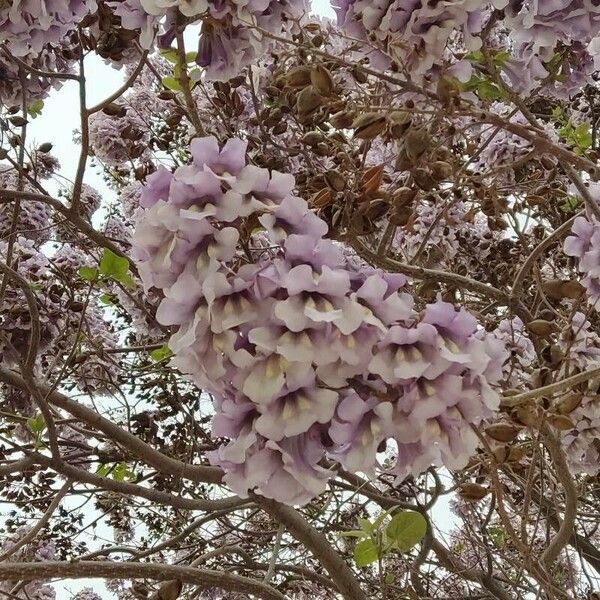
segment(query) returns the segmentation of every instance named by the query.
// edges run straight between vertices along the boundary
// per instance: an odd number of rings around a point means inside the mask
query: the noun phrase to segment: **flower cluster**
[[[53,540],[42,540],[32,542],[19,549],[9,557],[10,562],[30,562],[49,561],[56,560],[56,549]],[[36,580],[28,583],[20,587],[15,597],[25,600],[54,600],[56,596],[55,588],[43,581]],[[0,548],[0,553],[10,552],[15,545],[29,530],[23,527],[19,529],[11,536],[6,536]],[[8,595],[12,595],[13,589],[18,581],[2,581],[0,584],[0,590]]]
[[[19,210],[17,218],[17,234],[39,244],[48,240],[50,235],[49,224],[52,212],[48,205],[39,201],[27,201],[26,205]],[[25,189],[27,191],[33,191],[31,185],[26,181],[19,183],[18,173],[11,165],[0,164],[0,189],[11,190]],[[0,205],[0,238],[6,238],[11,230],[14,208],[12,204],[4,203]]]
[[[8,3],[4,2],[0,4],[0,43],[4,42],[11,53],[16,56],[38,55],[46,45],[57,45],[88,15],[96,11],[96,0],[91,0],[16,0]]]
[[[8,107],[20,107],[23,102],[23,94],[25,90],[25,96],[28,106],[36,101],[45,99],[51,90],[60,88],[63,82],[58,78],[52,78],[37,74],[24,72],[20,73],[18,64],[5,56],[0,56],[0,103]],[[60,51],[53,49],[45,48],[39,55],[33,58],[28,57],[25,62],[38,70],[43,72],[66,73],[71,71],[72,61],[66,60]]]
[[[303,504],[323,491],[332,473],[319,464],[328,456],[352,471],[373,472],[386,440],[391,439],[398,445],[396,473],[401,477],[427,469],[431,464],[464,465],[477,442],[470,425],[491,414],[498,404],[498,395],[490,386],[500,378],[506,354],[502,343],[479,329],[473,316],[440,300],[417,314],[412,297],[403,290],[406,279],[369,268],[357,270],[339,245],[326,238],[327,226],[301,199],[293,196],[294,177],[246,164],[244,141],[231,138],[220,151],[215,137],[191,141],[192,163],[171,173],[162,167],[152,175],[142,195],[132,247],[145,288],[162,288],[164,296],[156,314],[160,324],[179,327],[168,343],[174,354],[173,364],[214,397],[213,435],[232,440],[212,453],[211,460],[225,469],[225,481],[240,495],[251,490],[290,504]]]
[[[126,110],[123,116],[110,116],[102,112],[94,113],[89,120],[89,129],[90,143],[93,148],[96,157],[110,166],[118,167],[128,163],[144,154],[147,150],[149,139],[149,130],[147,124],[136,114],[132,111]]]
[[[50,277],[49,262],[46,256],[34,247],[32,242],[23,237],[18,237],[13,247],[13,257],[17,264],[16,271],[34,286],[33,290],[37,303],[40,331],[40,349],[43,353],[56,338],[63,324],[63,313],[59,300],[54,293],[47,293],[46,287]],[[3,334],[0,338],[0,357],[5,364],[23,359],[29,347],[31,331],[31,317],[25,295],[19,286],[10,286],[6,292],[3,303],[0,307],[0,330]],[[0,254],[5,255],[7,246],[5,242],[0,242]]]
[[[567,255],[578,259],[578,270],[584,274],[582,283],[586,289],[588,300],[595,308],[599,308],[600,294],[600,226],[594,218],[577,217],[573,225],[571,236],[567,237],[564,244],[564,250]]]
[[[480,0],[459,0],[431,2],[426,0],[412,0],[405,2],[390,0],[374,3],[367,0],[337,0],[333,3],[338,17],[338,23],[350,36],[371,41],[377,51],[369,55],[372,63],[378,67],[388,67],[391,61],[396,61],[402,70],[411,73],[411,77],[424,75],[433,67],[439,63],[444,55],[446,46],[456,31],[461,32],[463,45],[469,51],[477,50],[481,45],[481,40],[478,36],[482,28],[484,3]]]
[[[267,0],[259,2],[248,2],[237,0],[224,0],[220,2],[209,2],[205,0],[127,0],[115,9],[125,27],[142,30],[141,42],[146,48],[152,43],[152,33],[162,17],[166,16],[166,24],[162,23],[161,45],[168,45],[174,37],[176,9],[186,16],[202,16],[203,20],[196,61],[199,66],[204,67],[206,78],[225,81],[237,75],[247,66],[257,62],[271,46],[270,39],[262,34],[261,29],[277,35],[297,29],[297,22],[308,13],[309,4],[307,0]]]

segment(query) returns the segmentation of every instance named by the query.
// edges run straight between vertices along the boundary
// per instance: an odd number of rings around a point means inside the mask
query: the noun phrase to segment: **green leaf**
[[[424,538],[427,530],[427,523],[424,517],[420,513],[413,511],[404,511],[395,515],[387,526],[385,531],[386,535],[400,551],[407,552]]]
[[[472,62],[481,63],[484,61],[484,57],[483,53],[479,50],[468,53],[468,54],[465,55],[465,59],[472,61]]]
[[[177,64],[179,60],[178,58],[178,54],[176,50],[177,49],[170,48],[166,49],[160,50],[160,53],[163,58],[169,62],[173,64]]]
[[[127,467],[126,463],[122,462],[116,465],[111,474],[113,479],[117,481],[123,481],[127,479],[131,480],[135,478],[133,472]]]
[[[182,88],[180,83],[178,80],[171,76],[167,76],[162,79],[162,84],[167,88],[173,91],[182,91]]]
[[[44,102],[41,100],[34,100],[29,106],[27,110],[28,114],[34,119],[38,116],[39,116],[44,106]]]
[[[106,477],[110,473],[112,468],[110,465],[104,464],[99,466],[96,472],[96,474],[100,476],[101,477]]]
[[[28,418],[27,422],[27,426],[30,432],[37,436],[39,436],[46,428],[46,424],[43,416],[41,413],[37,413],[35,416]]]
[[[106,293],[103,293],[99,298],[100,302],[106,305],[114,305],[115,303],[114,299],[110,294]]]
[[[99,269],[100,274],[113,279],[121,283],[127,287],[131,288],[135,287],[135,282],[129,274],[129,262],[127,258],[118,255],[108,249],[105,249],[101,258]]]
[[[498,548],[504,548],[506,541],[506,535],[504,531],[501,527],[488,527],[488,533],[490,537],[494,543]]]
[[[362,538],[369,537],[369,535],[365,532],[361,530],[348,530],[350,531],[345,531],[338,533],[342,537],[349,537]]]
[[[150,356],[155,362],[160,362],[168,358],[172,355],[172,351],[170,349],[167,345],[163,345],[162,347],[154,350],[150,352]]]
[[[481,100],[488,101],[499,100],[504,98],[505,94],[498,86],[482,75],[474,74],[469,81],[463,84],[464,91],[473,91]]]
[[[380,526],[385,518],[389,515],[389,511],[385,511],[378,515],[378,516],[373,523],[373,529],[375,530],[379,529]]]
[[[559,207],[562,212],[569,213],[573,212],[581,203],[581,199],[574,196],[568,196],[564,203]]]
[[[493,60],[494,64],[499,67],[502,67],[510,57],[510,53],[509,53],[505,51],[499,51],[494,55]]]
[[[574,129],[573,134],[573,138],[575,142],[576,146],[582,149],[589,149],[592,145],[592,141],[591,129],[590,124],[585,122],[580,124]]]
[[[98,274],[98,269],[93,267],[83,266],[78,269],[78,273],[80,277],[86,281],[92,282],[97,280]]]
[[[373,524],[368,520],[359,517],[357,520],[362,530],[366,532],[367,534],[371,534],[374,530]]]
[[[191,63],[195,61],[197,56],[197,52],[195,51],[190,51],[192,52],[187,52],[185,55],[185,59],[187,63]]]
[[[104,249],[100,262],[100,274],[118,279],[128,272],[129,268],[129,262],[127,259],[116,254],[109,249]]]
[[[379,552],[375,542],[371,539],[367,539],[358,543],[355,547],[353,556],[355,562],[358,567],[364,567],[378,560]]]

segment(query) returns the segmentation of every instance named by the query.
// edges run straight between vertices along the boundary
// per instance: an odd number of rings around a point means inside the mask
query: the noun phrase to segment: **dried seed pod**
[[[386,120],[385,115],[377,113],[366,113],[356,118],[350,127],[354,130],[354,138],[363,139],[369,140],[373,139],[382,133],[386,126]]]
[[[433,178],[430,170],[426,168],[418,168],[413,171],[412,175],[414,180],[418,187],[425,191],[428,191],[432,189],[436,186],[436,182]]]
[[[475,483],[468,482],[463,484],[459,486],[458,491],[459,496],[464,500],[468,502],[476,502],[481,500],[489,493],[489,489],[479,484]]]
[[[437,181],[441,181],[449,178],[452,173],[452,166],[448,162],[442,161],[434,161],[430,167],[433,178]]]
[[[324,176],[326,182],[329,187],[338,192],[343,190],[346,185],[346,181],[342,175],[338,171],[330,170],[325,173]]]
[[[351,72],[354,78],[358,83],[363,84],[367,82],[368,80],[368,75],[360,66],[356,65],[354,65]]]
[[[301,90],[296,99],[296,107],[299,115],[305,116],[310,115],[316,111],[322,105],[322,97],[311,85]]]
[[[572,430],[575,426],[575,424],[571,418],[566,415],[562,414],[548,414],[547,419],[548,423],[553,427],[561,431],[567,431]]]
[[[379,188],[382,182],[384,169],[383,165],[379,165],[370,168],[365,171],[361,179],[361,191],[364,196],[372,196]]]
[[[311,146],[315,146],[325,140],[325,136],[321,132],[317,131],[312,131],[305,133],[302,137],[300,141],[304,144]]]
[[[289,86],[295,88],[303,88],[311,84],[311,69],[306,66],[299,66],[290,70],[286,75],[284,79],[285,83]]]
[[[397,207],[406,205],[410,205],[414,200],[417,194],[417,190],[412,188],[406,187],[400,187],[394,194],[392,200],[393,205]]]
[[[431,137],[425,128],[411,128],[406,134],[404,138],[404,149],[408,158],[413,161],[417,159],[428,149],[431,144]]]
[[[575,280],[566,280],[555,279],[542,282],[542,289],[548,298],[559,301],[566,298],[573,299],[579,299],[584,294],[585,290],[582,284]]]
[[[525,426],[534,427],[540,424],[540,416],[536,406],[532,404],[524,404],[526,405],[519,406],[513,409],[510,414],[512,419],[517,423]]]
[[[351,111],[342,110],[337,112],[330,117],[329,121],[333,127],[340,129],[347,129],[351,127],[354,120],[354,115]]]
[[[556,404],[554,408],[557,414],[562,415],[566,415],[572,412],[581,405],[582,400],[584,395],[582,392],[574,392],[562,397]]]
[[[546,320],[540,319],[536,319],[526,324],[526,327],[529,332],[537,336],[544,337],[548,337],[556,330],[556,326],[551,322]]]
[[[115,103],[110,103],[102,109],[102,112],[110,116],[122,117],[126,115],[127,110],[125,106]]]
[[[313,66],[310,72],[310,80],[314,88],[323,96],[331,96],[334,89],[334,82],[331,73],[323,66],[318,64]]]
[[[496,423],[485,428],[485,433],[494,440],[505,443],[510,442],[516,438],[521,429],[514,425],[507,423]]]
[[[316,208],[322,208],[330,204],[333,200],[334,196],[331,189],[327,188],[323,188],[312,196],[311,201],[311,205]]]

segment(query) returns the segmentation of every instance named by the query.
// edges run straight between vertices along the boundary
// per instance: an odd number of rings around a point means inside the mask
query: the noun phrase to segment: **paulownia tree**
[[[595,599],[599,598],[600,341],[600,4],[594,0],[335,0],[336,22],[312,14],[308,0],[0,0],[0,486],[3,510],[0,556],[0,597],[17,600],[53,600],[70,594],[64,580],[87,580],[70,595],[79,600],[246,599],[442,600]],[[30,122],[45,123],[44,100],[66,83],[79,89],[80,123],[73,145],[74,180],[64,177],[49,140],[33,139]],[[87,83],[100,76],[86,59],[94,54],[122,73],[122,85],[96,106],[87,101]],[[105,178],[100,192],[87,184],[92,170]]]

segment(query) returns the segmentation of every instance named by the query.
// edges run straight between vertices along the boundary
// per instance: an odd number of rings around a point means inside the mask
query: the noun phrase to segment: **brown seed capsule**
[[[583,392],[573,392],[561,398],[558,402],[555,407],[555,411],[560,415],[566,415],[574,411],[581,404],[583,397]]]
[[[523,406],[519,406],[511,411],[511,418],[516,422],[522,425],[527,426],[534,427],[538,425],[540,418],[537,410],[535,406],[531,405],[525,405]]]
[[[417,190],[412,188],[406,187],[401,187],[393,194],[392,202],[396,208],[405,205],[410,205],[414,200],[417,194]]]
[[[470,502],[476,502],[483,499],[489,492],[489,489],[479,484],[475,483],[468,482],[463,484],[459,486],[458,491],[459,496],[464,500]]]
[[[360,139],[372,140],[373,139],[382,133],[386,126],[386,119],[384,115],[377,113],[366,113],[356,118],[351,127],[354,129],[354,137]]]
[[[434,161],[430,167],[433,178],[437,181],[441,181],[447,179],[452,173],[452,166],[448,163],[444,161]]]
[[[553,427],[561,431],[567,431],[572,430],[575,426],[575,424],[571,418],[566,415],[552,414],[548,414],[547,419],[548,423]]]
[[[362,68],[355,64],[351,71],[354,78],[358,83],[363,84],[367,82],[368,80],[368,75]]]
[[[334,197],[331,189],[327,188],[324,188],[312,196],[311,201],[311,205],[316,208],[322,208],[326,206],[332,202]]]
[[[302,88],[310,85],[311,81],[311,71],[309,67],[305,66],[300,66],[292,69],[286,74],[285,78],[285,82],[288,86],[296,88]]]
[[[303,135],[300,141],[305,145],[314,146],[324,141],[325,137],[321,132],[317,131],[310,131]]]
[[[418,187],[425,191],[428,191],[434,188],[436,184],[429,169],[423,168],[418,168],[413,171],[412,175],[414,180]]]
[[[337,192],[341,191],[346,187],[346,182],[343,176],[339,172],[334,170],[330,170],[323,175],[328,186]]]
[[[395,225],[403,227],[407,225],[413,215],[413,212],[410,206],[400,206],[396,208],[390,217],[390,219]]]
[[[354,120],[354,116],[352,112],[342,110],[332,115],[329,120],[332,126],[338,129],[347,129],[351,127]]]
[[[389,203],[382,199],[376,199],[370,202],[369,202],[364,213],[367,218],[373,222],[378,220],[388,213],[390,207]]]
[[[585,291],[585,288],[577,280],[566,280],[554,279],[542,282],[542,289],[546,295],[548,297],[554,300],[561,300],[565,298],[576,299],[580,298]]]
[[[322,96],[311,86],[306,87],[297,95],[296,106],[299,115],[304,116],[312,115],[322,104]]]
[[[536,319],[525,324],[527,329],[530,333],[542,337],[546,337],[551,335],[556,329],[554,323],[541,319]]]
[[[114,103],[110,103],[103,108],[101,111],[110,116],[116,116],[121,117],[125,116],[127,110],[125,106]]]
[[[361,179],[361,190],[364,196],[371,196],[378,190],[383,178],[383,165],[379,165],[370,168],[365,171]]]
[[[507,443],[515,439],[521,429],[514,425],[507,423],[496,423],[485,428],[485,433],[494,440]]]
[[[425,129],[421,128],[411,128],[406,134],[404,138],[404,149],[407,155],[410,160],[415,160],[423,154],[431,144],[431,137]]]
[[[527,453],[527,448],[523,445],[518,446],[511,446],[507,460],[509,462],[517,462],[521,460]]]
[[[323,66],[318,64],[313,66],[310,72],[310,80],[314,88],[323,96],[331,96],[334,89],[334,82],[331,73]]]

